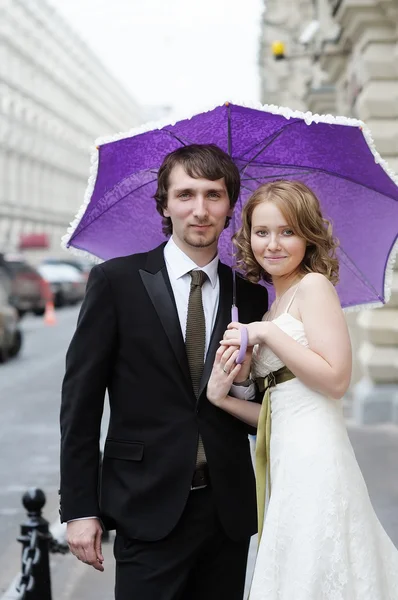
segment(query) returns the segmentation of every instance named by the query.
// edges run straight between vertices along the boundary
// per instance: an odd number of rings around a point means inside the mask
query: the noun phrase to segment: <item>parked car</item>
[[[0,264],[7,270],[11,277],[12,285],[10,299],[11,304],[16,308],[20,318],[28,312],[32,312],[37,315],[44,315],[46,302],[53,300],[50,287],[37,270],[27,262],[20,255],[6,254],[0,260]]]
[[[66,305],[73,305],[81,301],[84,297],[86,285],[86,279],[79,270],[72,266],[67,264],[55,263],[57,264],[43,264],[39,265],[38,270],[40,274],[49,284],[54,300],[54,306],[59,307]]]
[[[9,298],[11,290],[11,279],[6,269],[0,265],[0,363],[4,362],[9,358],[16,356],[20,351],[22,344],[22,334],[18,324],[19,318],[17,310],[9,304]]]
[[[87,281],[90,272],[92,268],[93,264],[87,260],[76,258],[70,258],[48,258],[43,260],[41,264],[67,264],[74,267],[79,270]]]

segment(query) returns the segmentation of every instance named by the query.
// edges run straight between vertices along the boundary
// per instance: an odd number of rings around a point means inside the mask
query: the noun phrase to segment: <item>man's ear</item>
[[[170,215],[167,209],[167,204],[164,208],[163,206],[163,216],[167,218],[168,217],[170,217]]]
[[[233,213],[234,211],[234,207],[231,207],[228,212],[227,215],[227,217],[232,218]]]

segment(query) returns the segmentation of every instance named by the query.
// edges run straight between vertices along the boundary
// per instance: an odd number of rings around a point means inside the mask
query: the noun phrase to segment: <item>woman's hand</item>
[[[235,362],[238,355],[238,349],[234,346],[220,346],[215,356],[215,360],[211,374],[207,386],[207,397],[209,401],[217,407],[221,407],[221,405],[228,395],[230,389],[233,382],[237,377],[241,369],[241,365]]]
[[[262,321],[260,322],[255,322],[245,325],[235,322],[230,323],[227,330],[224,334],[224,339],[219,343],[225,346],[240,346],[241,342],[241,335],[240,331],[241,327],[246,327],[248,332],[248,347],[252,347],[257,344],[264,343],[268,329],[267,328],[270,323]]]

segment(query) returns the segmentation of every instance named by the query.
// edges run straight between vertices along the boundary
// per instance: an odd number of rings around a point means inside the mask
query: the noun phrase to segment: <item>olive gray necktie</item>
[[[188,306],[187,321],[185,341],[186,349],[192,384],[196,398],[198,398],[200,382],[203,370],[204,363],[206,336],[206,330],[205,319],[202,300],[202,286],[207,277],[206,272],[199,270],[193,270],[190,272],[191,278],[191,283]],[[199,434],[198,443],[196,467],[206,464],[206,458],[202,440]]]

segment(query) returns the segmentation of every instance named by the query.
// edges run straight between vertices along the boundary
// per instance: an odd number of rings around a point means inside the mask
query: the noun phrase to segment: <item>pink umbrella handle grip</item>
[[[248,332],[247,327],[243,326],[242,325],[240,330],[241,336],[241,342],[240,346],[239,353],[236,359],[236,364],[241,364],[243,361],[247,350],[248,342]]]
[[[241,326],[241,343],[238,356],[236,359],[236,364],[241,364],[243,361],[247,350],[248,340],[248,331],[245,326]],[[239,322],[238,309],[236,305],[232,305],[231,314],[232,322]]]
[[[231,311],[231,318],[232,322],[239,322],[239,319],[238,310],[237,306],[233,305]]]

